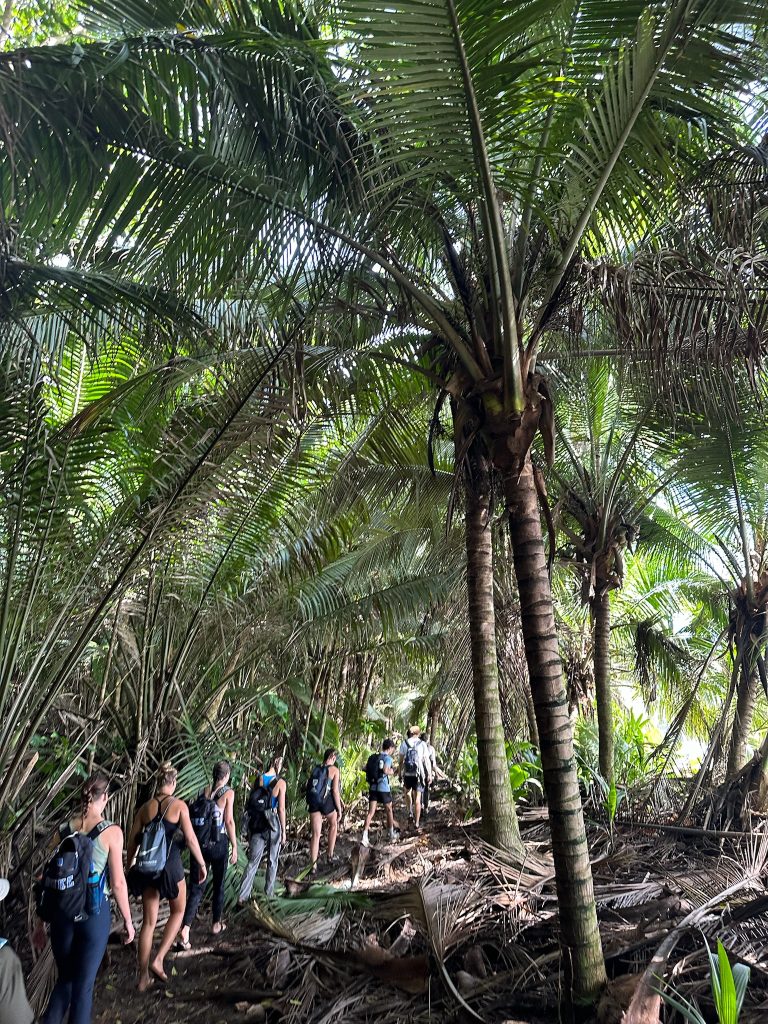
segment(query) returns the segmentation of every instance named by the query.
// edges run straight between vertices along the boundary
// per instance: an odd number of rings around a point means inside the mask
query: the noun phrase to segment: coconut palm
[[[76,237],[76,262],[122,258],[125,273],[150,273],[160,283],[209,295],[237,275],[251,285],[277,264],[319,272],[339,261],[362,272],[358,301],[366,304],[371,273],[381,280],[380,292],[426,332],[425,349],[438,348],[449,371],[440,381],[482,436],[503,487],[509,519],[530,680],[540,737],[555,856],[568,989],[577,1002],[593,1000],[605,981],[540,521],[530,444],[539,430],[552,446],[551,399],[537,360],[542,340],[565,300],[575,256],[634,242],[653,216],[681,147],[696,156],[708,138],[731,129],[734,94],[758,81],[764,65],[756,42],[766,12],[760,4],[680,0],[665,6],[612,4],[609,11],[553,2],[510,9],[486,2],[402,0],[394,5],[369,2],[338,3],[315,20],[277,5],[199,5],[182,15],[173,3],[83,4],[84,18],[101,33],[117,31],[120,46],[79,44],[75,62],[66,48],[32,51],[5,59],[1,70],[14,132],[14,198],[28,237],[55,213],[61,248]],[[41,175],[57,182],[41,203],[36,185]],[[325,45],[318,24],[329,25],[335,41]],[[132,245],[123,253],[123,233],[130,228]]]
[[[648,408],[632,386],[631,375],[604,359],[589,362],[580,373],[554,374],[562,397],[556,412],[560,454],[550,472],[550,491],[554,504],[553,519],[564,538],[558,553],[559,561],[575,572],[582,604],[589,609],[598,725],[600,773],[609,786],[613,776],[613,691],[611,673],[611,595],[623,586],[626,558],[646,536],[670,555],[678,546],[676,536],[663,528],[664,515],[653,516],[657,501],[674,476],[677,461],[658,432],[650,428]],[[564,395],[577,396],[567,401]]]

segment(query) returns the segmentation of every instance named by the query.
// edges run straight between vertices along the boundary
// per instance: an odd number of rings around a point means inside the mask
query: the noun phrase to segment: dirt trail
[[[143,995],[135,988],[135,947],[119,946],[119,936],[113,935],[97,984],[93,1019],[96,1024],[143,1024],[150,1021],[168,1024],[204,1020],[209,1024],[283,1019],[292,998],[290,967],[285,950],[292,944],[261,925],[251,908],[228,910],[226,931],[220,936],[210,936],[209,902],[205,901],[192,931],[192,950],[172,953],[166,962],[169,984],[156,983]],[[354,892],[381,897],[394,896],[447,857],[445,851],[467,830],[467,836],[477,831],[477,822],[465,826],[456,819],[454,807],[444,801],[436,804],[418,832],[406,822],[398,842],[386,842],[382,812],[371,829],[371,849],[361,855],[366,861],[354,886]],[[316,884],[302,881],[290,887],[305,899],[320,887],[331,886],[346,896],[360,858],[361,823],[355,820],[339,834],[336,853],[340,863],[332,869],[321,864]],[[281,860],[280,877],[300,878],[307,863],[307,842],[293,840]],[[315,908],[310,912],[320,925],[329,918]],[[305,928],[304,914],[286,916],[290,928],[297,917]],[[387,971],[374,971],[372,976],[380,982]],[[256,887],[263,881],[263,865]]]
[[[97,985],[94,1021],[98,1024],[167,1024],[266,1021],[270,1024],[389,1024],[482,1020],[492,1024],[545,1024],[558,1019],[562,990],[554,879],[545,809],[523,814],[524,857],[501,854],[482,843],[477,822],[462,823],[453,804],[444,798],[419,833],[406,828],[397,844],[385,843],[383,824],[372,829],[372,850],[359,847],[361,821],[340,835],[337,851],[342,863],[321,877],[319,886],[299,880],[275,907],[259,899],[250,907],[230,914],[226,933],[211,940],[207,906],[192,932],[193,949],[168,958],[169,983],[140,996],[135,987],[135,951],[113,945]],[[764,884],[768,844],[707,834],[659,833],[650,827],[618,826],[612,838],[603,826],[591,825],[590,837],[598,912],[611,985],[595,1019],[600,1024],[618,1024],[638,978],[661,943],[699,905],[713,906],[695,932],[682,930],[670,966],[676,963],[675,984],[688,997],[694,995],[706,1011],[711,1006],[703,931],[711,943],[722,937],[732,959],[749,964],[752,974],[742,1019],[745,1024],[765,1022],[768,1003],[768,891]],[[299,879],[306,864],[306,842],[292,842],[281,865],[281,875]],[[739,895],[719,904],[718,893],[743,880]]]

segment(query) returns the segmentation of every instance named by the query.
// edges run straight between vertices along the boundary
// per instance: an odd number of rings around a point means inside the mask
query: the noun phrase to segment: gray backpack
[[[162,804],[159,800],[158,813],[143,829],[135,864],[136,869],[139,873],[151,876],[157,875],[164,869],[168,855],[168,845],[164,820],[165,810],[161,811]]]

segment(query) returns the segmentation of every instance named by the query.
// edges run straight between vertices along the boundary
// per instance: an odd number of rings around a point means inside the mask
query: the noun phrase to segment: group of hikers
[[[123,920],[123,943],[131,943],[135,936],[128,894],[141,899],[143,915],[138,938],[138,988],[142,993],[157,981],[166,982],[165,959],[172,949],[189,950],[191,926],[198,912],[209,874],[212,880],[212,934],[224,932],[224,899],[226,871],[238,861],[238,846],[230,763],[221,760],[213,766],[212,782],[189,804],[175,795],[179,772],[168,762],[159,765],[151,797],[138,808],[126,841],[121,827],[106,817],[110,778],[97,771],[83,784],[79,812],[60,825],[36,891],[37,920],[32,944],[41,951],[49,937],[58,975],[42,1024],[90,1024],[94,985],[111,929],[110,894]],[[434,747],[421,737],[419,726],[412,726],[399,748],[397,770],[394,763],[394,741],[386,739],[365,765],[370,802],[361,841],[369,846],[369,830],[379,804],[385,807],[389,840],[397,839],[399,827],[394,817],[391,778],[397,773],[403,782],[409,817],[417,830],[429,803],[429,793],[437,768]],[[274,895],[281,849],[286,841],[286,780],[281,777],[283,758],[275,755],[268,768],[255,778],[240,829],[247,846],[248,861],[239,892],[238,905],[249,901],[257,873],[266,853],[265,895]],[[316,874],[324,819],[328,822],[327,862],[336,865],[335,846],[343,808],[336,749],[329,748],[306,782],[306,799],[310,819],[309,872]],[[27,1002],[19,960],[0,938],[0,1024],[32,1024],[34,1016]],[[154,935],[162,899],[169,902],[169,915],[153,955]],[[181,854],[184,846],[190,851],[189,887]],[[0,878],[0,902],[8,893],[8,882]]]

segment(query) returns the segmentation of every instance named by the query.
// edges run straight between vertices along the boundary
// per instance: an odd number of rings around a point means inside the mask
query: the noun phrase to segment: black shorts
[[[404,776],[403,783],[405,790],[413,790],[418,793],[424,793],[424,782],[420,777],[410,776]]]
[[[308,802],[308,809],[310,813],[321,813],[326,817],[333,813],[336,813],[336,807],[331,793],[321,804],[313,802]]]
[[[380,803],[387,805],[392,803],[393,799],[391,791],[387,791],[369,790],[369,801]]]

